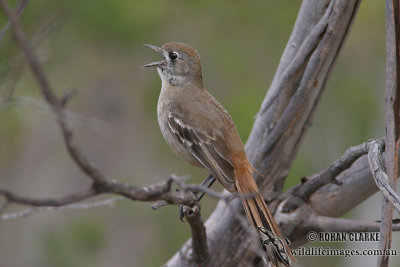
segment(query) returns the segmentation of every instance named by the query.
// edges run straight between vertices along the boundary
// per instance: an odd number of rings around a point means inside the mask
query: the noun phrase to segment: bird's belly
[[[176,135],[169,129],[167,129],[168,125],[168,124],[160,122],[160,128],[162,128],[162,133],[167,143],[170,147],[174,153],[187,162],[197,167],[203,167],[199,162],[188,150],[186,146],[181,143]]]

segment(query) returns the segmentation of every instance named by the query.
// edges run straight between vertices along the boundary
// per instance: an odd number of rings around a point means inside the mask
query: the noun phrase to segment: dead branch
[[[368,154],[368,158],[371,170],[374,180],[377,185],[379,189],[383,194],[387,201],[393,205],[400,213],[400,197],[395,191],[390,183],[388,176],[385,172],[383,167],[382,158],[383,148],[383,144],[376,142],[374,139],[369,145],[370,148]]]
[[[191,206],[183,206],[183,212],[185,216],[186,220],[190,226],[192,238],[192,244],[193,256],[194,262],[200,266],[206,266],[209,259],[209,252],[207,242],[206,231],[205,227],[201,218],[200,209],[200,205],[195,205]]]
[[[400,20],[399,22],[400,3],[396,0],[386,0],[386,88],[386,101],[385,105],[386,121],[386,152],[385,157],[387,176],[388,180],[378,180],[381,182],[388,182],[388,187],[394,192],[396,187],[396,181],[398,170],[398,157],[400,137],[400,116],[399,112],[400,108],[400,44]],[[392,237],[391,224],[393,216],[393,206],[387,197],[382,200],[381,223],[381,237],[379,245],[379,249],[383,251],[391,248],[391,241]],[[389,260],[389,256],[378,256],[378,266],[387,267]]]
[[[340,184],[340,182],[336,179],[339,174],[343,171],[347,169],[359,158],[363,155],[368,154],[368,141],[359,145],[351,147],[340,158],[335,161],[327,168],[319,173],[312,176],[304,183],[292,189],[290,192],[292,196],[287,200],[283,209],[284,212],[288,213],[294,210],[300,206],[302,202],[308,202],[311,195],[324,185],[331,183]],[[301,199],[299,202],[299,198]]]
[[[309,232],[375,232],[379,231],[380,222],[372,222],[331,217],[319,215],[308,206],[304,205],[294,212],[286,216],[293,222],[295,226],[293,226],[294,231],[292,231],[288,237],[292,242],[292,246],[293,248],[301,246],[309,241],[308,236]],[[400,231],[400,226],[399,222],[395,222],[393,229],[395,231]]]
[[[119,197],[99,202],[87,203],[70,204],[93,197],[102,193],[113,193],[122,195],[132,200],[149,201],[161,200],[169,204],[178,204],[183,205],[183,211],[186,219],[190,226],[192,234],[192,238],[193,256],[197,264],[204,265],[208,260],[209,256],[206,238],[205,228],[200,213],[200,208],[197,202],[197,196],[192,192],[204,192],[215,198],[222,199],[225,201],[233,200],[231,195],[218,193],[209,189],[196,185],[186,185],[179,177],[172,175],[169,179],[159,184],[138,188],[129,185],[118,183],[113,181],[100,184],[94,183],[89,189],[60,198],[52,199],[36,199],[18,195],[8,190],[0,188],[0,193],[6,200],[1,210],[2,211],[10,204],[21,204],[35,207],[36,208],[26,209],[15,213],[5,214],[0,217],[0,220],[7,220],[25,217],[33,213],[52,210],[75,209],[88,209],[101,206],[109,205],[123,198]],[[172,183],[176,183],[183,190],[172,190]]]
[[[91,187],[91,188],[78,192],[59,198],[49,199],[51,198],[37,199],[31,198],[19,195],[12,192],[8,190],[0,188],[0,194],[5,198],[8,203],[13,203],[25,205],[29,206],[42,207],[48,206],[49,207],[58,207],[66,205],[82,200],[87,199],[96,195],[99,194],[95,189]]]
[[[0,187],[0,194],[6,199],[7,203],[12,203],[40,207],[46,206],[49,207],[58,207],[86,199],[104,193],[111,193],[120,195],[132,200],[139,201],[148,201],[152,202],[161,200],[166,201],[168,204],[181,205],[179,204],[191,206],[197,203],[197,199],[193,191],[203,190],[203,188],[197,185],[187,185],[178,177],[172,174],[171,177],[164,181],[157,184],[143,187],[136,187],[115,181],[109,181],[99,184],[95,183],[89,188],[83,191],[72,194],[61,198],[47,199],[35,199],[19,195]],[[221,194],[209,189],[204,192],[216,198],[229,200],[232,196],[228,196],[225,194]],[[182,190],[174,189],[172,187],[173,182],[182,188]]]
[[[16,212],[4,214],[0,216],[0,220],[7,221],[5,220],[10,220],[23,218],[31,215],[35,213],[46,211],[60,211],[69,209],[74,210],[85,210],[114,205],[118,201],[125,199],[124,197],[118,196],[98,201],[86,203],[76,203],[63,206],[55,207],[50,206],[29,208]]]
[[[380,223],[378,222],[363,221],[350,219],[339,218],[335,218],[323,216],[314,216],[313,220],[309,220],[309,227],[315,231],[328,232],[378,232],[380,227]],[[400,223],[396,222],[393,226],[392,231],[400,231]]]

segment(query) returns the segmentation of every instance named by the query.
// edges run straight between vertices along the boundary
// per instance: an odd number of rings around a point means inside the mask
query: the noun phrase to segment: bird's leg
[[[201,184],[201,186],[206,188],[210,188],[212,185],[216,180],[211,173]],[[184,213],[183,205],[179,205],[179,206],[180,219],[183,223]],[[203,197],[205,194],[205,192],[203,190],[197,198],[197,201],[200,202],[200,201]]]
[[[210,188],[216,180],[211,173],[201,184],[201,186],[206,188]],[[201,192],[197,199],[198,203],[202,199],[205,194],[204,190],[203,192]]]

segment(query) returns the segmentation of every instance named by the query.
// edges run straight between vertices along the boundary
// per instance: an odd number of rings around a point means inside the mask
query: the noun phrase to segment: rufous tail
[[[253,168],[246,158],[246,161],[239,165],[235,165],[236,185],[237,189],[240,194],[243,205],[248,219],[251,224],[261,236],[264,247],[267,251],[270,261],[277,266],[277,260],[290,267],[290,259],[294,260],[289,247],[280,230],[261,195],[252,175]]]

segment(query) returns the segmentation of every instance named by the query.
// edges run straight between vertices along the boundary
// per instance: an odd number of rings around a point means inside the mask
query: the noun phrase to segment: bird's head
[[[145,46],[149,47],[159,53],[163,58],[163,60],[150,63],[143,67],[157,67],[159,75],[163,83],[167,83],[168,85],[181,86],[191,83],[190,84],[202,87],[202,70],[200,57],[196,49],[184,43],[172,42],[170,43],[166,43],[161,47],[159,47],[147,44]]]

